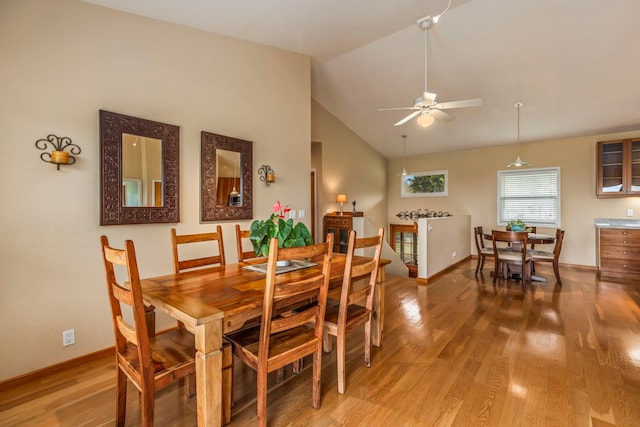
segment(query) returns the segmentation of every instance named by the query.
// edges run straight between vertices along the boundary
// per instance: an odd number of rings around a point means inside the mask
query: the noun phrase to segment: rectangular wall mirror
[[[136,224],[179,222],[179,126],[172,125],[101,110],[100,115],[101,194],[101,225]]]
[[[201,136],[201,221],[210,221],[252,219],[252,142],[202,131]]]

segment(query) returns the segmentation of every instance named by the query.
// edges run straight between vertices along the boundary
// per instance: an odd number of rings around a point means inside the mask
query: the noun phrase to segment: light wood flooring
[[[324,356],[322,376],[322,403],[319,411],[311,407],[311,369],[294,376],[288,371],[286,382],[277,385],[271,377],[268,405],[269,426],[640,426],[640,285],[599,281],[593,271],[560,268],[564,286],[556,287],[551,268],[539,266],[536,273],[550,279],[546,285],[534,284],[523,290],[521,283],[499,280],[494,288],[490,275],[491,262],[477,279],[474,275],[475,260],[470,260],[424,287],[411,278],[386,277],[385,340],[381,348],[372,347],[372,368],[363,367],[363,332],[355,332],[348,341],[346,394],[337,394],[335,352]],[[23,385],[0,388],[0,426],[90,426],[113,425],[115,409],[115,370],[112,357],[103,357]],[[171,386],[156,393],[156,426],[196,426],[196,399],[186,398],[181,386]],[[236,362],[234,395],[236,400],[231,426],[256,425],[255,388],[253,372]],[[127,425],[139,425],[139,403],[134,388],[128,388]]]

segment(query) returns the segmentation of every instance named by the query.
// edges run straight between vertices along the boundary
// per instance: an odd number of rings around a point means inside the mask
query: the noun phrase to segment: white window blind
[[[543,168],[512,171],[498,171],[498,192],[497,196],[498,204],[498,224],[505,225],[511,220],[522,219],[527,225],[560,227],[560,168]]]

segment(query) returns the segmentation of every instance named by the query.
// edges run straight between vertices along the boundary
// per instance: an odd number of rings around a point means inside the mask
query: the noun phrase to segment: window
[[[521,219],[528,225],[555,227],[560,227],[560,168],[543,168],[512,171],[498,171],[497,200],[498,224],[505,225],[511,220]]]

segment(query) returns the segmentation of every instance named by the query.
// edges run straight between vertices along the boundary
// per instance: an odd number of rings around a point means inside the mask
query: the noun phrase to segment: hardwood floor
[[[385,312],[385,341],[381,348],[372,347],[372,368],[363,367],[362,331],[350,335],[348,341],[346,394],[337,394],[335,351],[323,358],[321,409],[315,411],[311,405],[311,369],[305,369],[299,376],[287,372],[288,379],[280,385],[271,377],[268,403],[270,426],[526,426],[639,426],[640,418],[640,285],[598,281],[595,272],[561,268],[563,287],[556,287],[552,268],[545,266],[536,267],[537,274],[549,278],[550,283],[529,285],[524,291],[519,282],[499,281],[494,288],[490,274],[492,263],[487,264],[482,275],[474,278],[475,260],[470,260],[424,287],[411,278],[387,277]],[[28,425],[51,426],[90,426],[113,425],[115,410],[115,366],[110,356],[10,389],[0,388],[0,426]],[[196,426],[196,398],[186,398],[181,385],[159,391],[156,400],[156,426]],[[247,426],[256,424],[254,373],[236,362],[234,393],[236,401],[231,426]],[[139,425],[139,407],[135,389],[129,388],[126,425]]]

